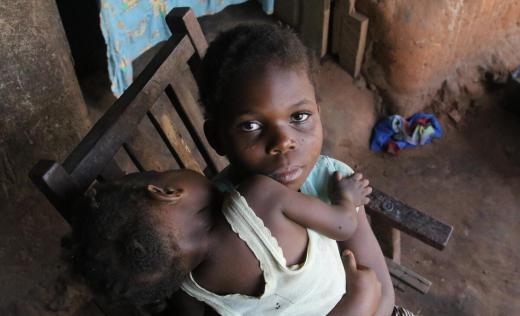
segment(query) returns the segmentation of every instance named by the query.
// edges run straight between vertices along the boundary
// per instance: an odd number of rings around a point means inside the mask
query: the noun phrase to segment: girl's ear
[[[147,186],[147,190],[150,197],[156,200],[171,203],[176,203],[181,200],[184,193],[183,189],[163,188],[153,185],[152,186],[151,184]]]
[[[224,156],[225,154],[224,150],[219,138],[219,133],[217,123],[215,120],[209,119],[204,122],[204,132],[207,139],[212,148],[216,151],[219,155]]]

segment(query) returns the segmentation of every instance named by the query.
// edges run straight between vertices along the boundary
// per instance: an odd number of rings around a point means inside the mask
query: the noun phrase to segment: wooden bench
[[[207,43],[196,18],[189,8],[175,8],[165,17],[173,34],[134,82],[97,122],[62,164],[49,160],[40,160],[30,172],[30,178],[68,222],[71,216],[71,203],[77,197],[85,193],[93,183],[118,178],[128,173],[147,170],[166,170],[176,168],[191,168],[211,177],[228,165],[226,159],[216,154],[207,142],[203,133],[203,117],[199,103],[198,89],[194,73],[207,49]],[[444,249],[450,237],[453,228],[388,196],[375,189],[368,209],[374,223],[380,223],[383,230],[395,227],[438,249]],[[395,239],[383,239],[383,243],[395,243]],[[408,276],[401,269],[398,277]]]

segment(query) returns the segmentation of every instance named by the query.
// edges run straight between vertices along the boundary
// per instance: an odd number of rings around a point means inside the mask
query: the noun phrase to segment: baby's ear
[[[160,201],[171,203],[176,203],[181,200],[184,193],[182,189],[164,188],[149,184],[147,187],[148,194],[154,199]]]
[[[219,138],[219,133],[217,125],[217,121],[211,119],[210,120],[206,120],[204,123],[204,132],[207,139],[212,148],[220,155],[223,156],[225,155],[222,145]]]

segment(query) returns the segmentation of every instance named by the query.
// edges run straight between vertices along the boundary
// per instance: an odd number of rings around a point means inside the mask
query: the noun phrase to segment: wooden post
[[[70,230],[62,218],[30,181],[28,174],[31,167],[41,158],[61,160],[78,141],[90,125],[85,104],[77,81],[67,40],[55,1],[20,0],[16,1],[0,1],[0,89],[0,160],[0,203],[2,211],[2,220],[0,224],[0,246],[2,250],[0,275],[3,306],[12,306],[18,315],[49,314],[50,299],[54,297],[53,302],[58,302],[56,308],[69,308],[61,313],[74,314],[91,296],[67,278],[67,266],[61,259],[60,239]],[[59,288],[74,291],[59,294],[56,279],[63,280]]]
[[[396,263],[400,264],[401,260],[401,236],[400,231],[396,229],[391,227],[388,223],[374,216],[371,219],[371,226],[385,256],[391,259]]]

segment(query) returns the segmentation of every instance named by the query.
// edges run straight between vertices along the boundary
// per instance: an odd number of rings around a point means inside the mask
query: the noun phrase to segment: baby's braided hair
[[[217,118],[229,94],[234,92],[234,84],[240,83],[245,78],[256,75],[270,66],[285,68],[300,69],[306,72],[313,84],[313,76],[314,58],[295,33],[289,28],[278,25],[264,24],[247,24],[238,26],[222,33],[211,43],[203,60],[199,75],[200,81],[200,93],[202,102],[205,108],[205,114],[207,118]]]

